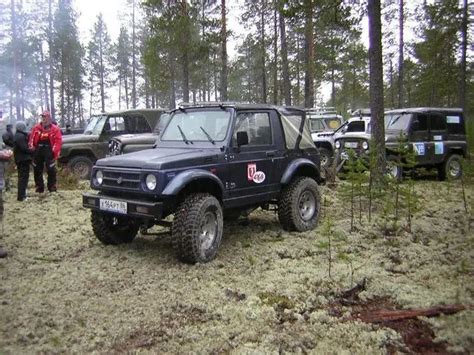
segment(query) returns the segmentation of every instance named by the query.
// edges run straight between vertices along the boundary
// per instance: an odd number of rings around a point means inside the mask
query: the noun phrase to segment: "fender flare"
[[[65,150],[67,153],[67,155],[63,155],[63,150],[61,149],[60,155],[58,160],[61,161],[65,162],[70,160],[77,156],[84,156],[93,157],[93,160],[98,160],[97,156],[94,153],[92,149],[84,148],[85,149],[80,148],[78,149],[74,147]]]
[[[316,181],[319,182],[321,181],[320,171],[319,170],[315,163],[308,159],[302,158],[298,158],[290,163],[290,164],[286,169],[281,179],[281,184],[285,185],[289,183],[298,169],[302,167],[308,168],[312,170]]]
[[[220,179],[215,175],[208,171],[203,169],[195,169],[193,170],[187,170],[180,173],[171,180],[167,185],[163,191],[162,195],[172,196],[176,195],[187,185],[191,182],[198,180],[210,180],[218,185],[222,196],[224,190],[224,186]]]

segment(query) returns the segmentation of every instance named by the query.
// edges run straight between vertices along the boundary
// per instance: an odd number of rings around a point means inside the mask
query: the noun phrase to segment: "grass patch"
[[[264,291],[266,292],[262,292],[258,293],[258,296],[265,305],[271,306],[275,306],[282,309],[293,309],[295,306],[295,302],[290,299],[286,296],[284,295],[280,295],[272,292]]]
[[[79,184],[80,180],[77,175],[76,175],[67,167],[59,167],[57,173],[57,180],[59,188],[63,190],[75,190],[79,188]]]

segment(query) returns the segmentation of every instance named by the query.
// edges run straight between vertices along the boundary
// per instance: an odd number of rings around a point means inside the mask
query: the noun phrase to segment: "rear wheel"
[[[313,229],[318,223],[320,208],[320,196],[318,186],[315,180],[307,177],[298,177],[284,189],[281,196],[278,207],[278,215],[280,223],[285,230],[302,232]]]
[[[221,241],[223,233],[223,214],[220,202],[212,195],[205,193],[195,193],[186,197],[184,201],[179,205],[174,217],[172,228],[172,236],[174,245],[177,250],[178,256],[182,261],[193,264],[199,262],[203,263],[208,262],[214,259]]]
[[[438,168],[438,176],[440,180],[453,179],[451,180],[459,179],[462,175],[462,159],[460,155],[454,154],[448,157]]]
[[[91,220],[94,233],[97,238],[104,244],[109,245],[107,244],[115,245],[132,242],[138,231],[139,227],[138,223],[135,223],[128,218],[98,211],[92,211]]]
[[[85,156],[77,156],[73,158],[67,163],[67,165],[71,171],[72,172],[81,179],[85,180],[89,179],[92,171],[93,162],[89,157]]]

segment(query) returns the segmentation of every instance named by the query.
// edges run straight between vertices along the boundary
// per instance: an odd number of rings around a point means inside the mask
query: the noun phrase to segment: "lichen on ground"
[[[322,195],[326,197],[324,215],[330,214],[335,222],[334,233],[343,237],[334,239],[332,245],[331,278],[328,274],[328,247],[320,226],[314,231],[302,233],[283,232],[274,213],[258,210],[245,219],[225,224],[225,235],[216,260],[208,264],[186,265],[177,261],[165,228],[153,227],[152,232],[161,233],[159,238],[152,235],[138,235],[133,243],[119,246],[104,246],[94,237],[90,222],[90,211],[81,207],[81,193],[89,188],[84,184],[79,190],[65,190],[41,196],[32,192],[28,202],[16,202],[14,189],[6,193],[4,229],[0,242],[9,252],[9,257],[0,261],[0,351],[6,353],[57,352],[239,352],[386,353],[390,347],[404,348],[401,336],[391,328],[348,319],[351,313],[351,305],[343,305],[335,312],[331,308],[338,296],[363,278],[367,278],[367,288],[358,295],[362,301],[387,296],[401,308],[415,308],[454,303],[474,305],[474,233],[468,226],[470,217],[465,215],[459,184],[419,180],[416,189],[423,193],[422,209],[415,215],[411,233],[402,229],[397,235],[383,236],[375,220],[369,223],[365,214],[361,223],[352,233],[346,205],[334,190],[323,187]],[[432,327],[437,341],[446,341],[451,351],[474,352],[474,313],[472,309],[457,314],[424,320]],[[474,189],[469,185],[468,198],[474,198]]]

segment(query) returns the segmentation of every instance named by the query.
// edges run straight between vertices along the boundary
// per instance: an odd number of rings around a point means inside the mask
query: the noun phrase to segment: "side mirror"
[[[237,146],[239,147],[244,145],[248,145],[249,143],[248,133],[245,131],[240,131],[238,132],[237,133]]]
[[[412,129],[413,131],[417,131],[419,128],[419,120],[415,119],[412,123]]]

